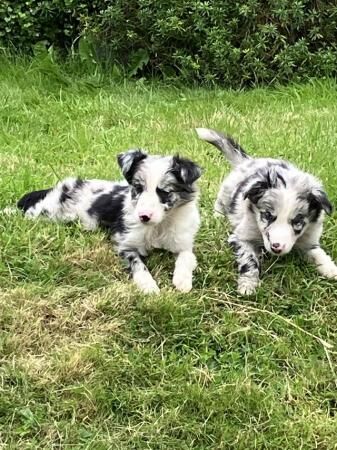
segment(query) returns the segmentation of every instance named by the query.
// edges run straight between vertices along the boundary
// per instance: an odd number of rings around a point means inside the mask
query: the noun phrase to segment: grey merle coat
[[[232,226],[233,232],[229,238],[229,242],[235,253],[239,272],[238,291],[243,294],[254,293],[259,282],[261,252],[263,248],[269,253],[279,256],[287,254],[294,247],[300,249],[316,266],[320,274],[326,277],[337,279],[337,266],[319,245],[323,227],[324,215],[332,213],[332,206],[319,180],[312,175],[302,171],[287,161],[268,158],[252,158],[231,138],[211,129],[198,128],[197,133],[200,138],[216,146],[232,164],[233,168],[222,184],[215,203],[215,213],[227,216]]]

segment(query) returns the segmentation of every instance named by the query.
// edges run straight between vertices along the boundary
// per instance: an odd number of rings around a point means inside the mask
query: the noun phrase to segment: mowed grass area
[[[231,132],[251,154],[286,158],[322,178],[332,201],[337,205],[337,122],[336,83],[328,81],[271,90],[258,89],[244,93],[198,89],[184,89],[139,83],[99,86],[93,77],[64,75],[58,70],[47,72],[35,64],[13,63],[3,60],[0,73],[0,208],[13,204],[25,191],[52,186],[58,179],[74,174],[87,178],[120,178],[115,154],[138,145],[160,155],[178,152],[195,160],[206,169],[200,183],[203,225],[195,245],[199,262],[192,293],[183,296],[172,289],[173,258],[162,251],[151,255],[148,264],[161,289],[161,296],[143,296],[129,283],[126,272],[103,233],[86,233],[77,225],[67,226],[44,221],[30,222],[19,215],[0,217],[0,353],[0,448],[153,449],[331,449],[337,447],[337,377],[335,371],[337,356],[337,283],[323,279],[295,254],[280,260],[267,259],[263,266],[263,283],[255,297],[237,297],[234,260],[226,242],[229,229],[224,221],[213,218],[212,207],[220,182],[230,168],[216,149],[197,140],[192,128],[203,125]],[[323,242],[325,249],[337,260],[337,214],[327,220]]]

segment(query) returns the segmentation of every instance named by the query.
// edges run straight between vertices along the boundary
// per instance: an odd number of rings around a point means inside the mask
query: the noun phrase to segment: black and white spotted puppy
[[[198,190],[195,182],[201,175],[201,168],[192,161],[176,156],[150,156],[140,149],[129,151],[118,156],[118,163],[127,182],[116,182],[100,180],[84,180],[72,178],[61,181],[53,188],[26,194],[18,203],[18,207],[22,209],[27,217],[34,218],[45,216],[53,220],[70,221],[79,220],[85,229],[92,230],[100,226],[110,231],[117,245],[117,251],[126,260],[134,282],[143,293],[158,293],[159,288],[142,260],[152,248],[165,249],[177,255],[173,277],[173,283],[179,291],[188,292],[192,287],[192,273],[196,266],[196,260],[193,250],[194,239],[199,227],[200,221],[198,207]]]
[[[202,128],[197,128],[197,133],[200,138],[214,145],[225,155],[234,168],[223,182],[215,204],[215,211],[228,217],[234,232],[228,239],[235,253],[239,269],[238,291],[243,294],[253,294],[259,283],[260,263],[261,251],[264,247],[269,253],[279,256],[287,254],[294,247],[300,249],[316,266],[319,273],[325,277],[337,279],[337,266],[320,246],[324,215],[332,213],[332,206],[319,180],[313,176],[300,170],[287,161],[268,158],[252,158],[233,140],[214,130]]]

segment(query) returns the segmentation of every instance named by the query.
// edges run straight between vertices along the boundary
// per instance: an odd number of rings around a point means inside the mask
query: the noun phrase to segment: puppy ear
[[[251,185],[248,190],[244,193],[243,197],[244,199],[248,198],[251,202],[256,204],[263,196],[268,189],[272,189],[277,187],[281,185],[286,186],[286,182],[282,176],[275,167],[269,167],[265,172],[261,174],[261,178]]]
[[[136,171],[138,167],[140,162],[147,158],[147,154],[138,148],[134,150],[130,150],[117,156],[117,160],[120,167],[125,178],[128,182],[130,184]]]
[[[194,183],[202,174],[202,169],[195,163],[188,159],[182,158],[178,155],[175,155],[172,160],[172,166],[170,171],[175,177],[179,183],[190,185]]]
[[[246,199],[248,198],[252,203],[257,204],[258,202],[263,196],[268,188],[268,184],[265,180],[261,180],[256,182],[244,193],[243,198]]]
[[[278,172],[274,167],[270,167],[267,171],[262,174],[261,178],[252,185],[249,188],[244,194],[244,199],[249,198],[250,201],[255,204],[259,201],[268,189],[279,187],[280,183],[284,186],[286,185],[284,178]]]
[[[323,190],[319,189],[314,189],[309,193],[308,197],[309,205],[309,209],[314,210],[322,210],[322,209],[329,215],[331,215],[333,211],[333,207],[327,196],[327,195]]]

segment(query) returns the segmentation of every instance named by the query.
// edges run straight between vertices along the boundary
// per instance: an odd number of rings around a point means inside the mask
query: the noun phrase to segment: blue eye
[[[303,228],[304,224],[305,224],[304,217],[300,214],[299,213],[291,222],[291,223],[294,229],[295,228],[299,229]]]
[[[277,218],[269,211],[263,211],[265,212],[261,212],[261,219],[268,222],[268,223],[272,223]]]

